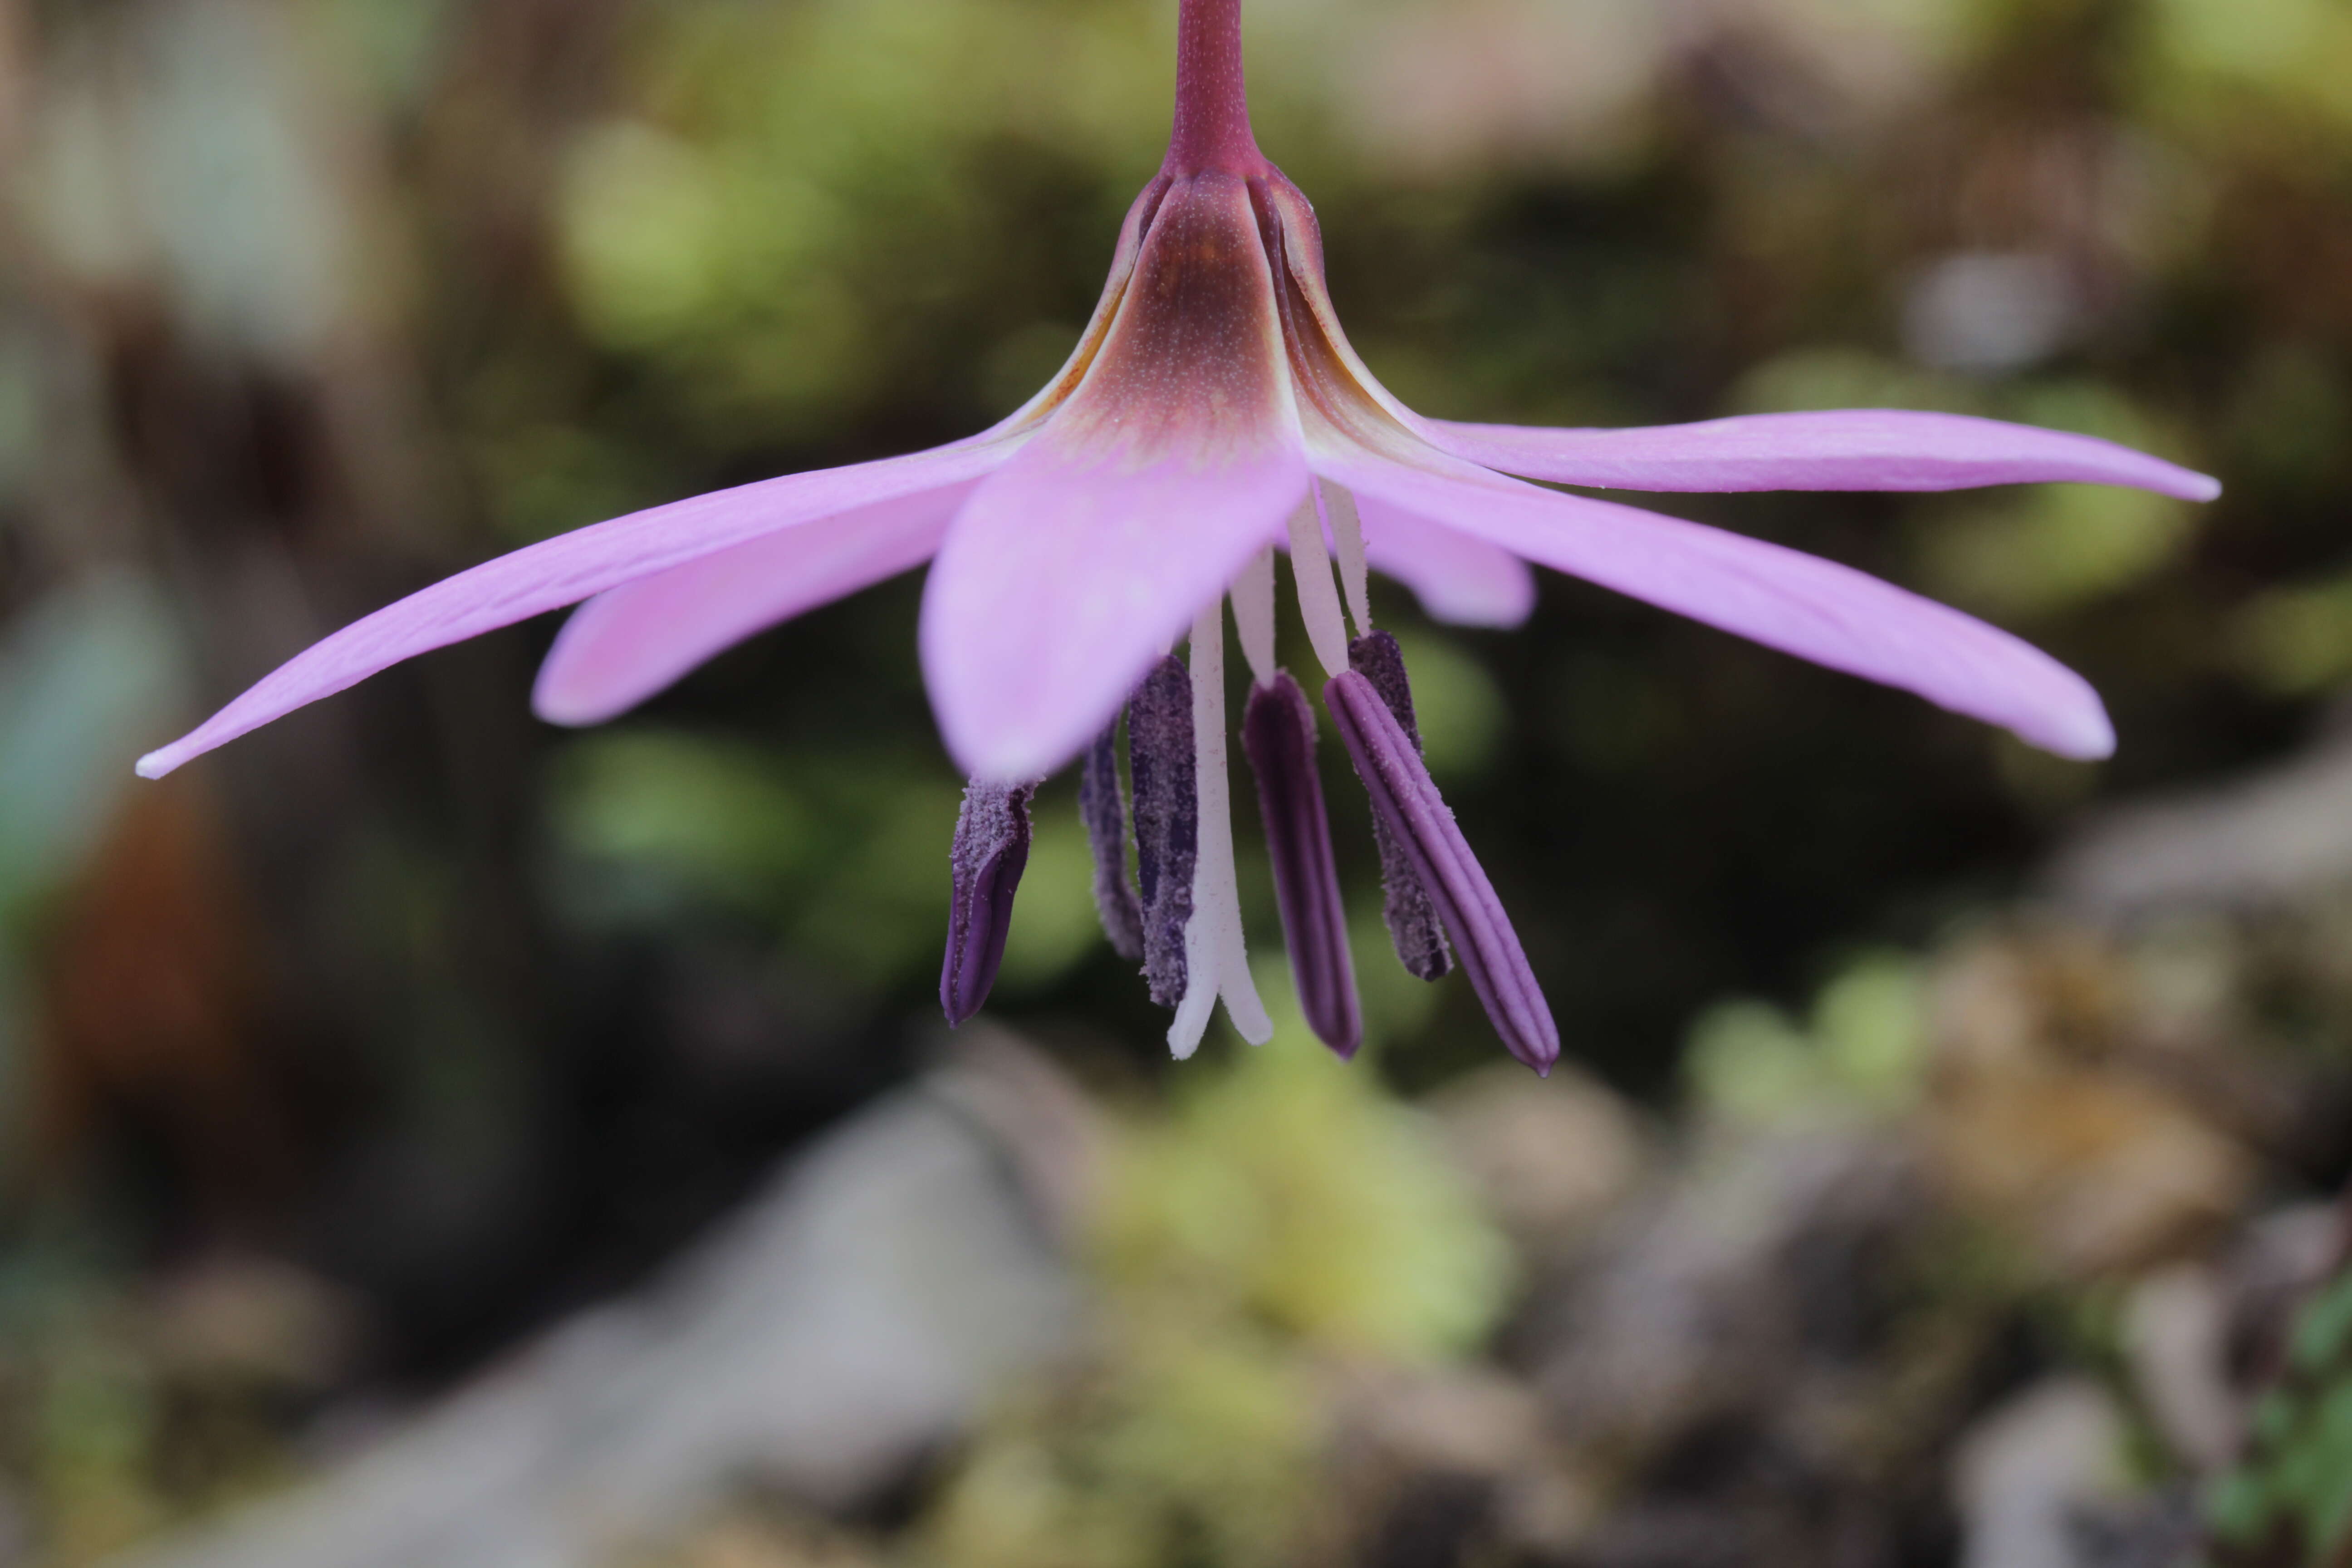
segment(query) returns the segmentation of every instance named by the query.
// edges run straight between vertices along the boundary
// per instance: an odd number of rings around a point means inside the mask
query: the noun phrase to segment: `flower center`
[[[1249,971],[1235,877],[1227,778],[1223,602],[1213,602],[1193,622],[1187,664],[1165,655],[1137,688],[1125,710],[1130,791],[1120,787],[1115,720],[1085,755],[1079,803],[1097,864],[1095,888],[1106,931],[1122,957],[1139,963],[1155,1003],[1175,1009],[1168,1041],[1180,1059],[1196,1050],[1220,998],[1244,1037],[1261,1044],[1273,1031]],[[1288,540],[1300,616],[1326,677],[1324,700],[1374,808],[1387,921],[1399,961],[1418,978],[1436,980],[1460,963],[1509,1049],[1541,1073],[1558,1058],[1558,1031],[1507,917],[1424,766],[1402,653],[1394,638],[1370,626],[1365,550],[1354,499],[1341,487],[1316,481],[1289,519]],[[1302,1013],[1313,1031],[1343,1058],[1359,1049],[1364,1031],[1316,749],[1317,721],[1304,689],[1276,659],[1277,611],[1272,547],[1265,549],[1228,590],[1253,685],[1241,725]],[[992,976],[1028,843],[1028,787],[975,785],[968,795],[953,856],[954,912],[941,996],[953,1023],[975,1012]],[[1126,874],[1130,823],[1138,878]]]

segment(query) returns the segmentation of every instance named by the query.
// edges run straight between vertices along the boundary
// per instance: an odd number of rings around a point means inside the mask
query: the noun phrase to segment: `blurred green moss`
[[[1694,1025],[1683,1056],[1685,1079],[1696,1104],[1708,1111],[1747,1121],[1778,1122],[1812,1118],[1899,1112],[1912,1104],[1925,1085],[1927,1037],[1916,962],[1895,953],[1872,953],[1854,960],[1820,990],[1808,1017],[1801,1022],[1770,1004],[1754,1001],[1726,1002],[1708,1009]]]
[[[1197,1065],[1165,1114],[1125,1114],[1109,1131],[1106,1179],[1087,1254],[1098,1300],[1095,1336],[1077,1374],[1007,1406],[983,1429],[922,1527],[911,1561],[973,1568],[1179,1568],[1190,1563],[1264,1568],[1296,1563],[1328,1520],[1322,1475],[1334,1375],[1351,1362],[1437,1363],[1473,1352],[1495,1325],[1514,1284],[1510,1251],[1420,1116],[1381,1088],[1378,1075],[1336,1061],[1291,1016],[1269,1045]]]
[[[2352,1272],[2340,1275],[2301,1310],[2293,1331],[2284,1376],[2254,1407],[2248,1457],[2210,1490],[2206,1515],[2223,1563],[2317,1568],[2338,1561],[2352,1543]]]

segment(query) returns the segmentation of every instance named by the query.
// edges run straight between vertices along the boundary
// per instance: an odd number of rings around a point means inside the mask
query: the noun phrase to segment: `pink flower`
[[[1508,1046],[1540,1071],[1558,1055],[1557,1033],[1511,927],[1420,762],[1402,662],[1370,622],[1364,574],[1374,568],[1404,581],[1439,620],[1510,626],[1531,611],[1533,561],[1822,664],[1906,689],[2070,758],[2105,756],[2114,735],[2098,697],[2078,676],[2008,634],[1848,568],[1735,534],[1524,481],[1650,490],[1927,489],[2045,480],[2118,483],[2205,500],[2219,486],[2176,466],[2097,439],[1952,416],[1885,410],[1760,416],[1641,430],[1542,429],[1433,421],[1403,407],[1350,350],[1328,296],[1312,206],[1259,152],[1245,112],[1236,0],[1182,0],[1174,132],[1165,163],[1128,215],[1103,299],[1068,364],[1025,406],[990,431],[918,455],[756,482],[582,529],[465,571],[342,629],[286,663],[190,734],[139,761],[149,778],[404,658],[576,603],[538,679],[533,706],[554,723],[591,724],[625,711],[729,646],[791,616],[929,560],[919,653],[947,747],[975,780],[953,851],[951,935],[941,997],[959,1021],[987,994],[1027,846],[1030,787],[1082,753],[1107,927],[1178,1013],[1171,1044],[1189,1055],[1220,995],[1245,1037],[1269,1031],[1244,963],[1225,790],[1223,603],[1230,594],[1255,682],[1245,731],[1303,1001],[1317,1031],[1345,1055],[1360,1033],[1305,696],[1274,664],[1272,550],[1288,547],[1333,720],[1379,810],[1391,926],[1407,966],[1433,979],[1457,952]],[[1111,732],[1127,708],[1139,889],[1123,871],[1131,810],[1118,783]],[[1168,650],[1189,637],[1190,671]]]

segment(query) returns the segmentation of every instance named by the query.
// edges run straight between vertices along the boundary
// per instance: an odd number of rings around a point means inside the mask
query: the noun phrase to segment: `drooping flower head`
[[[1260,153],[1244,106],[1238,0],[1181,0],[1173,136],[1164,163],[1127,216],[1104,295],[1068,363],[1025,405],[992,429],[926,453],[756,482],[582,529],[462,572],[346,627],[289,661],[190,734],[139,762],[148,778],[413,655],[575,604],[539,676],[533,707],[554,723],[592,724],[625,711],[738,640],[929,560],[919,637],[923,671],[949,751],[972,779],[950,856],[950,933],[940,1000],[958,1023],[988,995],[1026,858],[1036,782],[1082,757],[1082,797],[1107,933],[1174,1015],[1170,1044],[1189,1055],[1219,1000],[1247,1039],[1271,1032],[1249,976],[1234,885],[1223,667],[1227,600],[1252,680],[1240,723],[1304,1014],[1332,1048],[1351,1055],[1362,1029],[1307,688],[1276,663],[1275,551],[1286,549],[1328,715],[1373,806],[1396,957],[1425,980],[1462,966],[1508,1048],[1540,1072],[1559,1055],[1556,1025],[1496,895],[1422,763],[1408,677],[1394,640],[1370,624],[1368,572],[1402,579],[1437,620],[1508,626],[1531,612],[1535,562],[1819,663],[1909,690],[2066,757],[2103,757],[2115,740],[2099,699],[2079,677],[2010,635],[1849,568],[1736,534],[1525,481],[1642,490],[1933,489],[2051,479],[2121,484],[2204,500],[2219,491],[2206,477],[2100,440],[1956,416],[1881,410],[1762,416],[1628,431],[1453,424],[1415,415],[1380,386],[1348,344],[1328,295],[1312,205]]]

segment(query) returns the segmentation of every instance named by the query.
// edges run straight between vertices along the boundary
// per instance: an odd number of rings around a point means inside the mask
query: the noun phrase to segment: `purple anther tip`
[[[1147,675],[1130,700],[1127,718],[1141,914],[1144,973],[1153,1002],[1173,1008],[1184,998],[1188,975],[1184,934],[1193,909],[1192,892],[1198,845],[1198,798],[1191,677],[1184,663],[1169,655]]]
[[[1030,805],[1035,785],[1005,786],[974,781],[967,787],[950,853],[951,895],[949,934],[940,984],[940,1002],[951,1026],[959,1026],[980,1011],[990,994],[1000,967],[1018,886],[1031,849]]]
[[[1140,963],[1144,956],[1143,915],[1136,890],[1127,873],[1128,811],[1118,772],[1115,720],[1090,746],[1084,758],[1079,795],[1081,814],[1095,867],[1094,889],[1100,921],[1116,953],[1129,963]]]
[[[1255,777],[1285,937],[1303,1011],[1313,1031],[1343,1059],[1351,1059],[1362,1042],[1362,1023],[1326,805],[1315,762],[1316,723],[1309,700],[1287,671],[1277,670],[1270,684],[1253,686],[1244,718],[1242,741]]]
[[[1332,677],[1325,688],[1325,700],[1380,818],[1387,824],[1433,900],[1482,1005],[1507,1047],[1517,1058],[1546,1076],[1559,1054],[1557,1027],[1508,918],[1411,741],[1371,681],[1353,668]]]
[[[1375,838],[1381,863],[1384,895],[1383,913],[1398,959],[1408,972],[1425,981],[1435,981],[1452,971],[1453,961],[1434,903],[1414,870],[1412,861],[1383,817],[1374,816]],[[1423,753],[1410,685],[1400,647],[1388,632],[1377,629],[1352,641],[1348,651],[1351,668],[1367,679],[1378,691],[1417,757]]]

